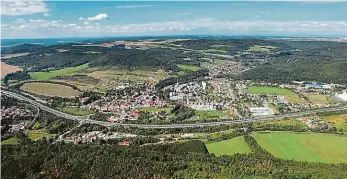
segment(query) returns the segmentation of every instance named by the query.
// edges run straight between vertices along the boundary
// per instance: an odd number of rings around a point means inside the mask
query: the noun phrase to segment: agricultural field
[[[83,108],[70,107],[66,107],[61,110],[61,111],[68,114],[79,116],[84,116],[94,114],[94,111],[82,109]]]
[[[13,137],[6,140],[2,141],[1,140],[1,145],[14,145],[19,144],[19,139],[15,137]]]
[[[23,69],[18,66],[9,65],[3,62],[1,62],[1,78],[4,78],[7,74],[17,72],[15,71],[20,71]]]
[[[267,52],[273,49],[277,48],[278,47],[271,46],[267,46],[253,45],[255,46],[251,46],[247,51],[252,52]]]
[[[63,85],[50,83],[44,83],[36,82],[34,83],[26,83],[21,86],[21,89],[28,92],[34,93],[38,95],[51,96],[55,96],[69,98],[77,96],[81,94],[82,93],[78,91],[71,88],[71,87]]]
[[[294,94],[289,94],[287,95],[283,95],[287,100],[289,102],[294,103],[305,104],[309,103],[304,99],[299,96],[300,95]]]
[[[329,104],[329,102],[326,95],[316,94],[308,94],[307,96],[310,101],[314,104]]]
[[[84,70],[88,68],[88,64],[85,64],[83,65],[72,67],[65,68],[63,69],[46,72],[33,72],[29,73],[31,78],[35,80],[47,80],[58,76],[71,74],[76,73],[79,71]]]
[[[289,95],[296,94],[290,90],[282,88],[271,87],[261,86],[250,86],[248,89],[249,92],[253,94],[270,94],[285,95]]]
[[[345,115],[340,115],[326,116],[322,117],[322,121],[323,120],[327,122],[337,128],[337,130],[341,130],[341,129],[346,132],[347,132],[347,114],[343,114]]]
[[[199,50],[199,52],[206,53],[217,53],[226,54],[229,52],[225,50],[215,49],[208,49],[206,50]]]
[[[182,70],[191,71],[196,71],[200,70],[200,67],[195,66],[191,65],[187,65],[177,64],[177,67],[181,68]]]
[[[48,134],[47,132],[38,130],[30,130],[27,135],[28,135],[28,137],[32,140],[40,139],[44,137],[49,138],[56,136],[53,134]]]
[[[290,160],[293,159],[299,161],[319,162],[326,163],[347,163],[347,137],[343,136],[339,136],[331,134],[313,133],[304,133],[282,132],[270,132],[266,133],[253,133],[252,135],[257,141],[259,145],[272,154],[277,157]]]
[[[269,120],[256,122],[252,124],[254,128],[261,128],[267,125],[278,126],[280,126],[284,128],[290,127],[294,127],[302,129],[307,129],[308,127],[307,125],[298,120],[294,118],[284,118],[286,119],[276,120]]]
[[[245,142],[243,136],[239,136],[231,139],[210,143],[207,143],[206,146],[209,152],[215,154],[216,156],[227,155],[232,155],[236,153],[250,153],[251,151],[249,147]]]
[[[221,117],[228,116],[228,113],[226,111],[218,110],[211,110],[207,111],[201,110],[197,110],[196,109],[195,114],[203,118],[210,118]]]

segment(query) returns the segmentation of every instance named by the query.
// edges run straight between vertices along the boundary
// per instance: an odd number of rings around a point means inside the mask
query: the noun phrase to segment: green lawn
[[[33,72],[29,73],[31,78],[35,80],[47,80],[54,77],[64,75],[71,74],[88,68],[88,64],[86,64],[82,65],[73,67],[63,68],[65,69],[56,70],[48,72]]]
[[[266,150],[273,154],[274,156],[286,159],[292,159],[300,161],[320,162],[327,163],[347,163],[347,137],[330,134],[312,133],[304,133],[282,132],[272,132],[270,133],[253,133],[252,136],[257,140],[258,144]]]
[[[210,110],[206,111],[202,110],[197,110],[196,109],[195,114],[201,117],[211,118],[215,117],[219,117],[226,116],[228,115],[226,111],[218,110]]]
[[[272,87],[260,86],[250,86],[248,89],[249,92],[253,94],[271,94],[284,95],[288,95],[295,94],[295,93],[287,89],[281,88]]]
[[[94,111],[82,109],[81,108],[79,109],[75,107],[65,107],[65,109],[64,107],[62,111],[61,109],[62,112],[73,115],[79,116],[83,116],[87,115],[94,114]]]
[[[195,66],[191,65],[187,65],[177,64],[177,67],[181,68],[183,70],[192,71],[196,71],[200,70],[200,67]]]
[[[213,153],[217,156],[224,155],[232,155],[236,153],[250,153],[251,151],[249,147],[245,142],[242,135],[241,137],[237,137],[230,139],[222,141],[206,144],[207,150],[208,148],[209,153]]]
[[[14,145],[19,144],[19,139],[15,137],[13,137],[6,140],[2,141],[1,140],[1,145]]]
[[[55,134],[50,134],[44,131],[34,130],[30,130],[28,133],[28,137],[32,140],[43,138],[43,137],[50,138],[55,136]]]
[[[159,113],[159,111],[172,112],[170,111],[174,108],[170,107],[165,107],[161,108],[157,107],[137,107],[139,108],[135,108],[139,111],[150,112],[154,112],[158,111]]]

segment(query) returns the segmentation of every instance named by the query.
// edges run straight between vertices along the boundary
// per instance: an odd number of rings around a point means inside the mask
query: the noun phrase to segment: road
[[[19,94],[7,91],[1,90],[1,93],[5,94],[5,95],[13,97],[17,99],[25,101],[40,108],[41,109],[56,115],[64,118],[81,122],[98,124],[104,126],[108,127],[115,126],[125,126],[143,128],[182,128],[197,127],[212,126],[216,126],[225,124],[246,123],[254,122],[259,121],[279,119],[282,119],[286,117],[301,117],[306,115],[313,114],[319,112],[325,112],[336,111],[347,110],[347,106],[328,108],[324,108],[313,110],[284,114],[267,116],[263,116],[252,118],[236,120],[225,121],[217,122],[202,123],[182,124],[166,124],[162,125],[140,124],[133,124],[113,123],[93,120],[89,119],[85,119],[79,116],[70,115],[56,110],[48,107],[26,97]]]

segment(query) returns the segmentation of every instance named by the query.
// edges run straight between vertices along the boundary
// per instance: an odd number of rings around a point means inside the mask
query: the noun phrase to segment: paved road
[[[182,128],[195,127],[212,126],[216,126],[224,124],[247,123],[266,120],[281,119],[287,117],[301,117],[306,115],[313,114],[319,112],[323,112],[336,111],[347,110],[347,106],[329,108],[325,108],[319,109],[300,112],[291,113],[278,115],[264,116],[252,118],[236,120],[225,121],[217,122],[202,123],[182,124],[169,124],[163,125],[131,124],[113,123],[93,120],[89,119],[85,119],[79,116],[75,116],[64,113],[48,107],[26,97],[19,94],[7,91],[2,90],[1,93],[27,102],[40,108],[41,109],[56,115],[67,119],[74,120],[81,122],[92,123],[102,125],[107,127],[114,126],[129,126],[141,128]]]

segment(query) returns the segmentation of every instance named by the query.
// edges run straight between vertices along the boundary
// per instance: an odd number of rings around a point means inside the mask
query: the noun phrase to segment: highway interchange
[[[1,90],[2,94],[13,97],[20,100],[25,101],[41,109],[51,113],[60,117],[81,122],[98,124],[104,126],[108,127],[115,126],[123,126],[143,128],[179,128],[198,127],[211,126],[226,125],[236,123],[247,123],[259,121],[279,119],[282,119],[286,117],[301,117],[307,115],[313,114],[319,112],[325,112],[336,111],[347,110],[347,106],[327,108],[324,108],[299,112],[267,116],[263,116],[252,118],[235,120],[215,122],[203,123],[179,124],[165,124],[161,125],[141,124],[133,124],[115,123],[99,121],[88,119],[82,118],[84,117],[76,116],[72,115],[61,112],[46,106],[34,100],[28,98],[22,95],[9,91]]]

